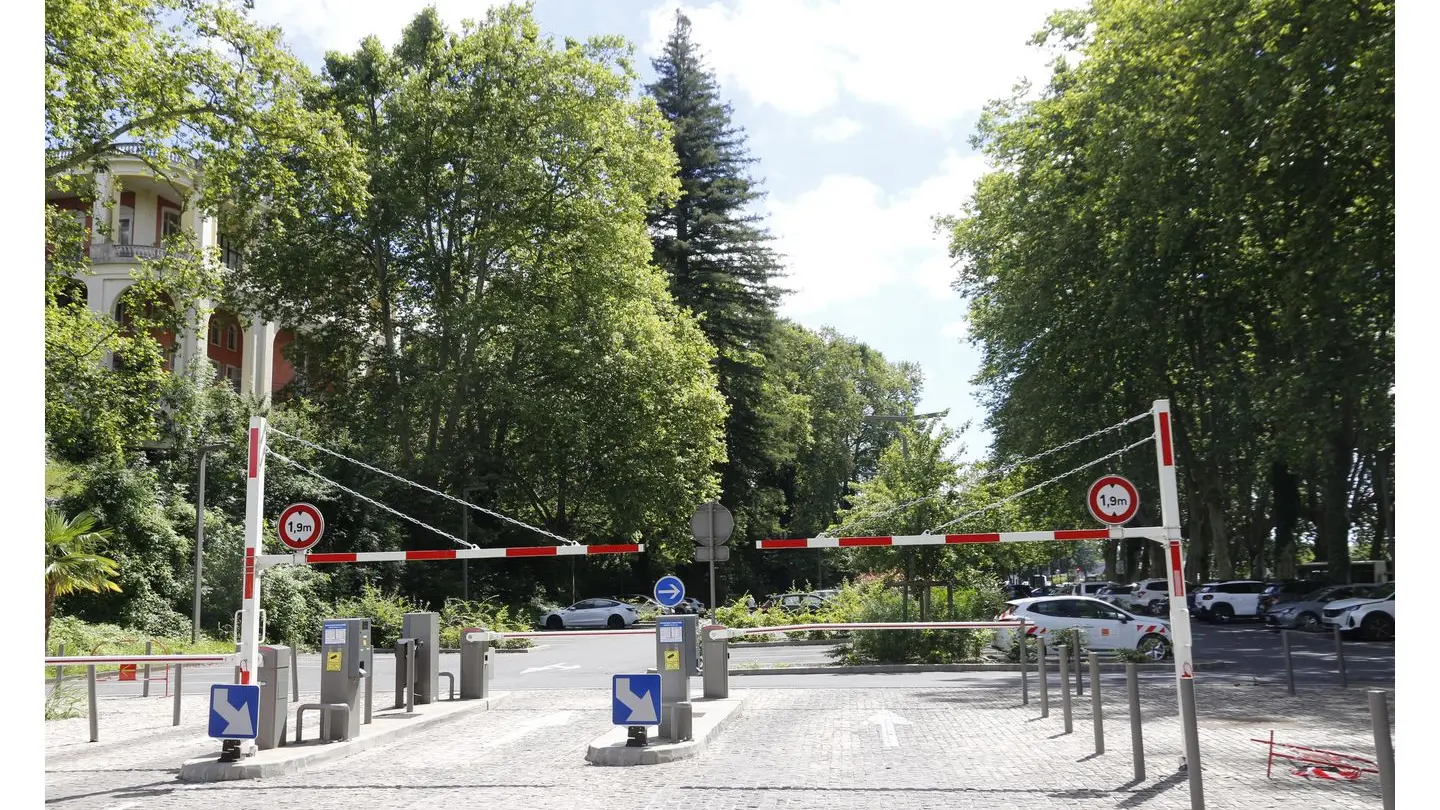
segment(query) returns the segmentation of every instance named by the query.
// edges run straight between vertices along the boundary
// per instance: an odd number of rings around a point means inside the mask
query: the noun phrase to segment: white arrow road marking
[[[555,670],[561,670],[559,671],[578,669],[581,665],[570,665],[563,663],[558,663],[550,665],[538,667],[533,667],[522,670],[522,675],[540,671]]]
[[[910,721],[887,710],[882,710],[868,717],[866,723],[876,724],[880,726],[884,747],[898,747],[899,743],[895,729],[895,725],[909,725]]]
[[[215,705],[211,708],[227,722],[223,734],[228,735],[246,736],[254,733],[251,723],[248,710],[244,708],[237,708],[231,705],[229,698],[230,691],[224,689],[216,690],[217,699]]]
[[[630,710],[629,723],[652,723],[658,720],[649,692],[643,692],[638,695],[631,691],[629,678],[617,678],[616,683],[616,697]]]
[[[558,711],[524,722],[509,732],[496,737],[488,738],[480,743],[480,748],[491,748],[504,745],[540,728],[562,726],[571,722],[573,712],[569,711]]]

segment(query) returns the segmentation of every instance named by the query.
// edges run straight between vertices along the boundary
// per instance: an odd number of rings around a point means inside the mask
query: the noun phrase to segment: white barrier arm
[[[1005,621],[993,622],[913,622],[823,623],[801,624],[745,628],[729,628],[709,631],[709,637],[713,640],[733,639],[749,635],[765,635],[778,633],[817,631],[860,630],[916,630],[1017,628],[1024,626],[1034,626],[1033,622]]]

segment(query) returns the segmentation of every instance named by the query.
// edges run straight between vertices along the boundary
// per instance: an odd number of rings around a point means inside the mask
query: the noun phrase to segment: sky
[[[949,410],[946,422],[962,434],[958,450],[969,460],[983,456],[991,440],[970,383],[981,357],[967,341],[966,304],[949,286],[958,272],[947,255],[946,237],[934,229],[933,217],[960,214],[986,162],[968,143],[985,102],[1008,95],[1018,79],[1043,87],[1052,53],[1026,43],[1054,9],[1084,5],[1078,0],[1014,0],[1010,2],[895,0],[882,5],[869,0],[719,0],[694,4],[643,0],[538,0],[533,11],[545,34],[558,40],[617,33],[635,45],[642,81],[654,80],[649,60],[658,55],[680,8],[691,21],[693,34],[756,158],[751,172],[767,195],[758,204],[787,270],[781,314],[811,328],[832,327],[881,351],[890,360],[917,363],[925,375],[919,413]],[[405,24],[428,3],[417,0],[256,0],[254,14],[259,21],[280,26],[290,50],[317,70],[328,50],[352,51],[370,33],[392,47]],[[490,1],[433,0],[440,15],[455,28],[465,18],[482,19]]]

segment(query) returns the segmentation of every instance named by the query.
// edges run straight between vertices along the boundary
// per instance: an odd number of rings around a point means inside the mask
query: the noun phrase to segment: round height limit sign
[[[1091,514],[1099,521],[1105,524],[1115,526],[1122,525],[1132,520],[1138,511],[1139,499],[1138,491],[1132,482],[1125,478],[1117,475],[1104,475],[1091,485],[1088,492],[1087,503]]]
[[[282,544],[295,551],[303,551],[311,547],[321,538],[324,528],[324,519],[317,507],[307,503],[296,503],[285,508],[280,515],[278,523],[278,534]]]

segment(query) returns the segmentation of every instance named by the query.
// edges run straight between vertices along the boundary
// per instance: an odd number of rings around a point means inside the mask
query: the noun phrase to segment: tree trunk
[[[1350,526],[1349,503],[1350,472],[1353,461],[1353,445],[1347,439],[1349,418],[1327,441],[1326,467],[1323,482],[1321,524],[1316,546],[1326,548],[1329,574],[1332,582],[1347,583],[1351,582],[1350,571],[1349,530]]]
[[[1285,462],[1277,461],[1272,464],[1270,480],[1274,503],[1273,520],[1275,543],[1275,569],[1277,577],[1288,579],[1296,576],[1296,555],[1295,530],[1299,515],[1300,501],[1298,479],[1289,472]]]
[[[51,623],[56,595],[53,587],[48,584],[45,589],[44,624],[44,644],[45,650],[48,655],[48,639]]]
[[[1108,540],[1104,542],[1104,572],[1103,577],[1105,581],[1117,581],[1117,559],[1119,548],[1119,541],[1115,540]]]
[[[1391,517],[1390,488],[1389,484],[1391,451],[1379,450],[1373,457],[1372,479],[1376,505],[1376,522],[1370,559],[1377,560],[1387,559],[1386,550],[1391,547],[1393,532]]]

